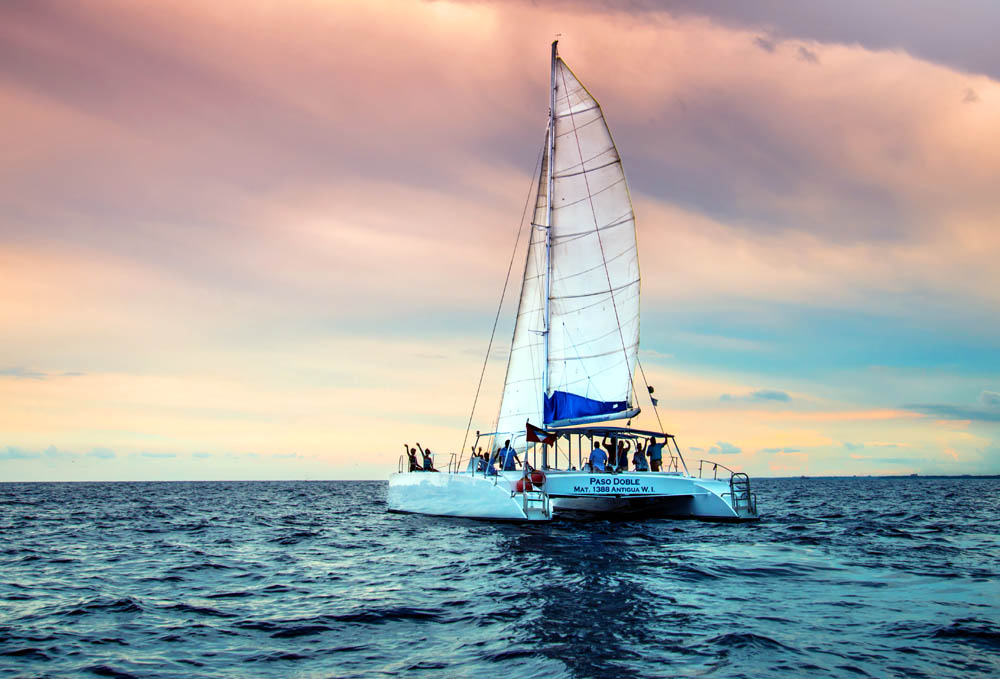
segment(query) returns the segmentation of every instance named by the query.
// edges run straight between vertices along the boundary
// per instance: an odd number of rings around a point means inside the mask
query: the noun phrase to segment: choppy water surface
[[[786,479],[755,482],[765,520],[753,526],[670,521],[565,523],[528,526],[386,514],[383,482],[0,484],[0,676],[302,677],[395,675],[584,677],[709,675],[718,677],[831,676],[983,677],[1000,675],[1000,480],[916,479]]]

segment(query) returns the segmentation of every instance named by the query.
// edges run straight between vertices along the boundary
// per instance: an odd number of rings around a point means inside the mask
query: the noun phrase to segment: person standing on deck
[[[520,464],[520,460],[519,460],[515,450],[510,444],[510,440],[506,440],[504,446],[501,450],[501,462],[503,471],[513,471],[517,469]]]
[[[594,443],[594,447],[590,455],[589,462],[592,471],[605,471],[605,465],[609,455],[602,449],[601,444]]]
[[[607,466],[614,467],[617,462],[618,448],[618,441],[617,437],[613,437],[609,440],[605,434],[602,444],[606,452]]]
[[[641,442],[636,441],[636,450],[633,455],[633,464],[635,471],[649,471],[649,466],[647,462],[645,448]]]
[[[649,437],[648,453],[652,472],[661,471],[663,444],[656,441],[656,437]]]
[[[629,466],[628,457],[628,452],[631,447],[631,442],[619,440],[617,454],[617,466],[619,471],[628,471]]]

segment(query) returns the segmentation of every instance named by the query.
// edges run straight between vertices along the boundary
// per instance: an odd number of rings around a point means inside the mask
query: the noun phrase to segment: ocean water
[[[515,525],[386,513],[384,482],[351,482],[0,484],[0,677],[370,677],[399,675],[449,677],[766,677],[770,676],[1000,677],[1000,479],[758,479],[755,486],[764,520],[740,525],[663,520]]]

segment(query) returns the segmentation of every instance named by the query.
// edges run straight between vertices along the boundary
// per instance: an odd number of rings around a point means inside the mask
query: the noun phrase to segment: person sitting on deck
[[[506,440],[504,446],[501,450],[502,471],[515,471],[521,463],[514,448],[510,444],[510,440]]]
[[[658,442],[655,437],[650,437],[647,449],[649,457],[651,469],[653,472],[657,472],[661,471],[663,444]]]
[[[605,465],[609,455],[602,449],[600,444],[595,443],[589,459],[589,464],[592,471],[605,471]]]
[[[645,448],[641,442],[636,441],[636,450],[633,454],[633,464],[635,471],[649,471],[649,466],[646,457]]]
[[[404,444],[404,448],[407,452],[409,463],[409,472],[420,471],[420,466],[416,458],[416,449],[408,447],[408,444]]]
[[[422,455],[423,459],[423,471],[428,472],[438,472],[433,466],[433,461],[431,449],[423,449],[418,442],[416,444]]]
[[[484,455],[485,464],[484,471],[486,475],[494,476],[498,474],[495,467],[496,460],[500,458],[501,449],[499,447],[497,450],[489,455]]]

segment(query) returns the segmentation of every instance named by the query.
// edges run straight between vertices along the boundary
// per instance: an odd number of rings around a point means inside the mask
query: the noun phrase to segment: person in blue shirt
[[[515,450],[510,444],[510,440],[506,440],[504,446],[501,450],[502,471],[513,471],[517,469],[520,463]]]
[[[482,470],[485,475],[494,476],[498,474],[494,465],[495,465],[496,460],[500,458],[500,447],[497,450],[489,454],[484,454],[482,459],[483,461],[483,465]]]
[[[420,451],[423,458],[423,471],[428,472],[438,472],[433,466],[432,452],[429,448],[425,449],[417,442],[417,447]]]
[[[605,465],[608,458],[606,452],[604,451],[599,443],[594,443],[594,447],[590,455],[589,462],[592,471],[605,471]]]

